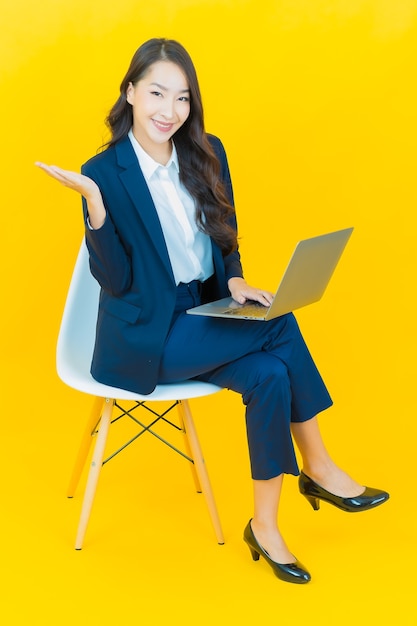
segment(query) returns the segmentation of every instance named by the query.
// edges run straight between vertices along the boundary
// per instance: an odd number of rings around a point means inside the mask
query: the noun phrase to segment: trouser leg
[[[293,315],[286,315],[266,323],[190,316],[183,313],[179,315],[168,336],[161,365],[159,382],[174,382],[192,378],[210,381],[241,393],[246,407],[247,429],[253,479],[268,479],[281,473],[298,473],[297,465],[290,430],[290,421],[306,421],[332,404],[330,397],[305,344]]]
[[[263,351],[259,351],[243,357],[202,375],[198,378],[241,393],[243,402],[246,406],[246,426],[252,476],[254,479],[265,480],[284,473],[299,474],[290,430],[291,414],[291,388],[287,368],[283,362]]]

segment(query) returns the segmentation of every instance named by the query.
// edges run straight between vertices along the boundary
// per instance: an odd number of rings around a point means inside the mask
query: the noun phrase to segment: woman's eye
[[[183,96],[179,98],[179,101],[184,102],[189,102],[190,98],[189,100],[189,97],[185,96]]]
[[[152,91],[151,94],[157,96],[161,96],[162,94],[160,92],[156,91]]]

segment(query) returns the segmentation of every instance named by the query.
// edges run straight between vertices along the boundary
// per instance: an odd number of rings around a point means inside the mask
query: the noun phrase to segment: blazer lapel
[[[164,236],[155,206],[133,148],[128,137],[127,137],[115,145],[118,165],[123,169],[119,175],[121,181],[132,201],[143,224],[148,232],[157,252],[161,258],[164,266],[168,272],[173,282],[174,278]],[[222,295],[216,297],[224,297],[230,294],[225,286],[225,274],[223,258],[220,250],[213,240],[212,242],[213,258],[215,269],[215,275],[220,286],[218,289]]]
[[[137,211],[139,216],[151,239],[157,252],[161,257],[165,266],[173,277],[169,257],[161,225],[157,213],[156,209],[135,153],[128,137],[127,137],[115,146],[118,164],[122,169],[119,175],[120,180],[128,193]]]

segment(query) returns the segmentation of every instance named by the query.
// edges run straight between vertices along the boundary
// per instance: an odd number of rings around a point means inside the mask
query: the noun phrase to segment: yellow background
[[[1,136],[1,277],[2,492],[2,561],[5,574],[0,589],[5,624],[116,623],[226,624],[295,623],[415,624],[414,579],[416,548],[414,456],[416,431],[415,370],[415,273],[417,98],[415,71],[417,58],[417,0],[117,0],[13,0],[0,6]],[[227,392],[193,404],[226,536],[226,546],[216,547],[203,503],[193,494],[187,467],[145,441],[104,471],[83,552],[72,550],[80,500],[65,500],[66,483],[91,399],[66,388],[55,375],[54,352],[65,295],[83,231],[79,198],[46,177],[32,165],[36,159],[76,169],[105,141],[103,119],[117,97],[119,84],[135,49],[153,35],[181,40],[195,61],[202,88],[207,130],[221,136],[228,154],[234,184],[244,265],[249,281],[274,289],[294,244],[301,238],[352,225],[356,229],[322,302],[299,312],[297,317],[336,404],[322,419],[323,432],[336,459],[361,481],[388,489],[392,496],[388,505],[362,516],[349,516],[325,506],[317,514],[298,496],[295,478],[286,479],[281,520],[289,545],[313,573],[313,582],[304,589],[279,582],[263,563],[253,563],[240,537],[251,510],[251,494],[241,399]]]

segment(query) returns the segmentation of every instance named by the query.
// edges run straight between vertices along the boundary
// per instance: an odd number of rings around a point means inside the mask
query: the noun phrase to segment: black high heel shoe
[[[372,488],[366,487],[363,493],[357,496],[351,497],[345,497],[337,496],[326,490],[315,482],[301,471],[299,478],[299,491],[308,501],[315,511],[320,509],[320,500],[327,502],[346,512],[355,512],[364,511],[380,505],[389,499],[389,494],[384,491]]]
[[[243,538],[250,550],[253,560],[255,561],[259,560],[260,555],[266,560],[273,570],[275,575],[283,581],[301,584],[307,583],[311,580],[311,576],[304,566],[297,560],[295,562],[287,564],[281,564],[274,561],[270,558],[268,554],[258,543],[253,533],[250,520],[245,528]]]

